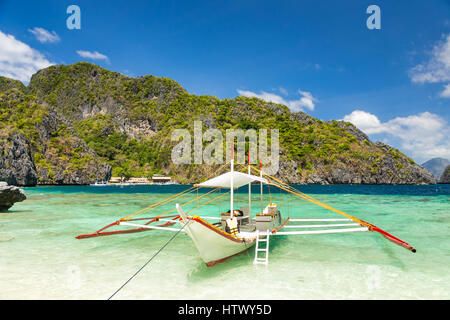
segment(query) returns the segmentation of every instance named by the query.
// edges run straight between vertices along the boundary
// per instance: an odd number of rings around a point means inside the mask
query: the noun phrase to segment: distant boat
[[[104,181],[99,181],[101,182],[96,181],[94,184],[90,184],[90,186],[97,186],[95,187],[107,186],[108,184],[108,183]]]
[[[127,182],[121,182],[114,185],[121,186],[121,187],[124,186],[130,186],[134,185],[134,184]]]
[[[173,185],[178,183],[172,182],[154,182],[149,185]]]

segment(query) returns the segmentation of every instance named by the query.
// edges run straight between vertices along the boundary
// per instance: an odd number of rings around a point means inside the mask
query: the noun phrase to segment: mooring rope
[[[161,247],[145,264],[131,277],[118,289],[107,299],[110,300],[126,285],[142,270],[162,251],[184,228],[189,222],[187,222]]]

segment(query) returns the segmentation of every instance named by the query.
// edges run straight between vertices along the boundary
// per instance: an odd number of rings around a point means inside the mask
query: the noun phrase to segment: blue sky
[[[193,94],[209,94],[224,98],[249,95],[287,104],[293,111],[302,110],[322,120],[343,119],[350,121],[369,134],[372,140],[380,140],[396,147],[420,163],[435,156],[450,158],[449,128],[450,84],[450,1],[282,1],[170,1],[16,1],[0,0],[0,75],[14,77],[26,82],[30,75],[41,67],[51,64],[69,64],[79,61],[89,61],[111,70],[134,76],[150,74],[172,78]],[[69,30],[66,26],[67,6],[77,4],[81,10],[81,30]],[[366,25],[368,5],[377,4],[381,10],[381,30],[369,30]]]

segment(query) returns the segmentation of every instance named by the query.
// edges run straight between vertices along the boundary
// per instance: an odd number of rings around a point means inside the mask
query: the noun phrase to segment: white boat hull
[[[183,218],[182,223],[187,234],[193,241],[196,247],[199,252],[200,256],[207,266],[213,266],[245,251],[252,247],[255,243],[256,238],[251,238],[241,239],[233,236],[227,233],[202,219],[198,217],[187,217],[177,204],[177,208],[182,218]]]

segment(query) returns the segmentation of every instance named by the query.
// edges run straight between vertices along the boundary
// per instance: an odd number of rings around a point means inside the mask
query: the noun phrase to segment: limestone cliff
[[[171,141],[171,133],[178,128],[184,128],[192,132],[194,119],[203,121],[203,129],[217,128],[224,133],[228,129],[278,129],[280,133],[280,167],[278,176],[291,183],[348,184],[435,184],[434,176],[398,150],[381,143],[374,143],[352,124],[340,121],[322,121],[302,112],[293,113],[286,106],[268,102],[255,98],[237,97],[233,99],[219,99],[213,96],[198,96],[188,93],[176,82],[170,79],[151,76],[134,78],[110,71],[89,63],[82,62],[66,66],[52,66],[35,73],[27,87],[5,77],[0,83],[0,142],[4,149],[0,156],[0,178],[16,184],[30,185],[36,182],[40,184],[84,184],[97,180],[106,180],[110,175],[131,176],[149,176],[156,173],[171,175],[175,180],[185,183],[197,182],[212,172],[218,166],[196,165],[174,165],[171,160],[171,151],[176,142]]]

